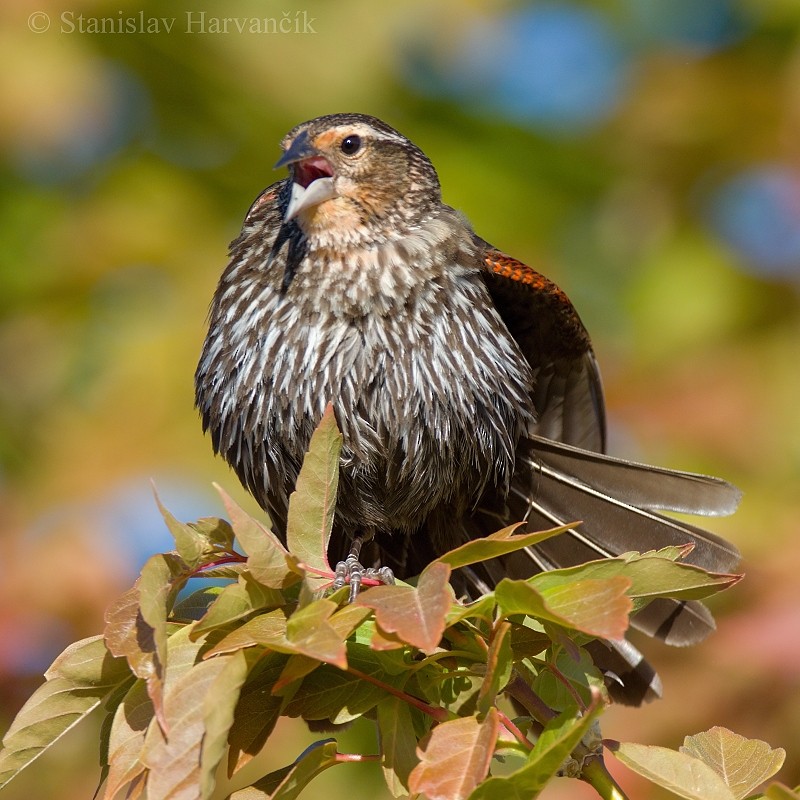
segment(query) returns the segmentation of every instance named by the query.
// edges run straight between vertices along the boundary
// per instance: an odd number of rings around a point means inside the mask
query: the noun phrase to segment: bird
[[[195,402],[215,452],[221,454],[269,517],[275,534],[285,539],[288,504],[310,439],[328,404],[332,404],[342,439],[339,485],[329,556],[405,578],[415,575],[445,551],[519,521],[532,531],[582,521],[566,532],[525,550],[456,572],[452,584],[465,598],[484,595],[503,577],[516,578],[630,552],[693,544],[684,561],[715,572],[731,572],[740,560],[736,547],[718,536],[664,512],[709,516],[732,514],[740,500],[740,490],[722,479],[637,463],[607,454],[606,414],[600,372],[588,332],[566,294],[550,278],[481,239],[461,212],[444,203],[437,171],[421,149],[384,121],[361,113],[337,113],[301,123],[285,134],[276,166],[289,172],[262,192],[249,208],[211,302],[207,332],[195,375]],[[711,613],[700,602],[657,599],[631,617],[632,626],[672,645],[695,644],[715,628]],[[594,647],[613,698],[634,705],[661,694],[656,673],[628,641]]]

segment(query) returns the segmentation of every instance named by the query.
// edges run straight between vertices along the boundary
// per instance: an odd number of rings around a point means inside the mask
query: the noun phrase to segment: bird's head
[[[378,119],[360,114],[334,114],[300,124],[287,134],[282,143],[284,152],[275,168],[287,166],[290,173],[290,194],[284,216],[286,222],[295,219],[306,235],[342,236],[375,239],[382,229],[396,229],[417,223],[439,204],[441,197],[438,177],[429,159],[408,139]]]

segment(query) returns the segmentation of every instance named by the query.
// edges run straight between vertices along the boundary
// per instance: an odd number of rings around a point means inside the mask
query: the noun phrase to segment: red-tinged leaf
[[[205,720],[206,704],[200,700],[219,687],[218,679],[225,671],[229,659],[225,657],[203,661],[194,665],[180,676],[164,697],[163,708],[168,738],[164,734],[160,726],[151,726],[146,736],[141,760],[149,770],[147,782],[147,795],[149,800],[198,800],[201,796],[200,790],[203,774],[201,767],[202,748],[205,734]]]
[[[405,641],[394,634],[390,634],[382,630],[376,624],[372,630],[370,645],[373,650],[380,652],[385,652],[395,650],[399,650],[409,646]]]
[[[483,716],[495,704],[497,695],[506,685],[510,679],[513,666],[513,657],[510,632],[511,626],[508,622],[502,622],[496,629],[492,638],[487,656],[486,673],[478,695],[478,713]]]
[[[327,574],[331,573],[327,552],[334,517],[339,475],[339,459],[342,443],[342,437],[337,427],[333,407],[329,404],[312,438],[296,482],[295,490],[290,497],[287,522],[287,544],[290,551],[304,566]]]
[[[589,634],[611,640],[622,639],[628,626],[628,617],[632,607],[632,602],[626,593],[631,581],[621,575],[607,580],[582,579],[571,583],[552,582],[540,592],[534,580],[522,581],[502,579],[495,589],[495,596],[504,616],[525,614]]]
[[[228,800],[295,800],[314,778],[326,769],[338,763],[337,745],[335,740],[327,739],[315,743],[308,747],[292,765],[273,772],[261,779],[250,787],[233,793]]]
[[[702,761],[687,754],[678,752],[662,747],[606,741],[606,746],[623,764],[652,782],[687,800],[736,800],[734,795],[717,772]]]
[[[575,526],[573,523],[544,531],[538,531],[514,535],[514,531],[526,523],[519,522],[514,524],[483,538],[470,541],[440,556],[437,561],[448,565],[453,569],[488,560],[531,546],[536,545],[564,532]]]
[[[499,730],[497,709],[491,709],[482,722],[471,716],[442,723],[433,728],[424,751],[417,751],[421,761],[412,771],[409,778],[409,788],[411,792],[424,794],[428,800],[465,800],[487,776]]]
[[[215,566],[204,567],[199,577],[206,579],[215,578],[229,580],[237,580],[239,575],[247,571],[246,558],[241,561],[234,561],[227,563],[220,563]]]
[[[293,567],[293,560],[284,546],[271,530],[249,515],[218,485],[214,485],[222,500],[236,537],[247,556],[247,566],[254,579],[265,586],[275,589],[285,588],[299,581],[302,577]]]
[[[104,800],[113,800],[123,788],[142,775],[146,768],[140,758],[147,730],[154,720],[154,711],[152,703],[148,695],[145,682],[140,679],[134,684],[115,711],[112,724],[108,752],[109,771],[105,785]]]
[[[330,625],[328,621],[337,608],[336,604],[322,597],[295,612],[288,620],[286,639],[297,652],[337,666],[341,669],[347,669],[346,650],[343,637]]]
[[[377,705],[377,721],[380,740],[381,764],[386,784],[393,797],[405,797],[408,793],[408,783],[411,772],[420,761],[416,753],[417,741],[409,705],[398,697],[389,697]]]
[[[722,727],[714,727],[705,732],[686,737],[680,751],[699,759],[716,771],[723,779],[738,800],[745,797],[776,773],[784,763],[786,752],[782,749],[773,749],[764,741],[748,739]]]
[[[452,593],[449,586],[450,567],[445,563],[433,562],[420,575],[417,587],[395,586],[377,586],[363,592],[356,602],[374,610],[377,622],[385,632],[396,635],[403,641],[427,653],[433,652],[439,645],[446,623],[446,618],[453,602]]]
[[[144,620],[140,611],[138,586],[134,585],[106,610],[105,619],[106,623],[104,638],[109,651],[116,656],[125,657],[134,675],[147,681],[148,690],[156,708],[160,711],[161,705],[163,664],[158,660],[153,629]]]
[[[545,589],[543,593],[548,607],[557,615],[567,620],[571,628],[610,640],[622,640],[629,625],[629,618],[633,605],[627,594],[630,584],[629,578],[621,576],[606,580],[597,580],[589,579],[558,587],[554,586]]]
[[[120,602],[113,605],[106,616],[107,623],[105,635],[109,649],[117,655],[125,655],[133,672],[139,677],[145,679],[158,718],[163,721],[161,714],[162,685],[166,667],[167,635],[167,617],[184,577],[188,574],[187,564],[174,553],[154,555],[146,562],[133,590],[125,595]]]
[[[139,612],[139,594],[138,587],[134,586],[122,595],[108,607],[105,613],[105,623],[104,639],[108,649],[114,656],[127,658],[134,673],[138,675],[137,669],[130,660],[144,653],[137,643],[137,625],[141,625],[143,621]]]
[[[162,503],[155,487],[155,483],[152,483],[153,493],[159,510],[175,542],[178,554],[188,567],[193,568],[200,563],[205,552],[210,549],[208,541],[194,528],[177,520]]]
[[[0,786],[4,786],[21,771],[102,703],[124,682],[131,679],[130,671],[124,659],[110,657],[101,637],[95,636],[78,642],[67,648],[48,671],[48,680],[34,692],[17,715],[3,738],[3,749],[0,753]]]
[[[269,588],[254,578],[250,572],[240,574],[236,583],[225,586],[193,629],[193,636],[199,636],[211,630],[245,618],[263,609],[273,609],[284,604],[285,600],[282,593],[276,589]]]
[[[695,548],[695,544],[691,542],[681,545],[676,545],[666,546],[657,550],[647,551],[640,553],[636,551],[627,552],[620,555],[621,558],[627,561],[642,558],[662,558],[673,561],[680,561],[686,558]]]

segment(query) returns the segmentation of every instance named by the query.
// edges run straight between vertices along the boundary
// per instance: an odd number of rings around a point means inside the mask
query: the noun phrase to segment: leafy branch
[[[339,753],[335,739],[320,740],[286,766],[229,795],[229,800],[294,799],[322,771],[343,763],[379,760],[390,794],[442,800],[486,800],[536,797],[557,774],[583,780],[607,800],[626,798],[605,768],[602,755],[609,752],[633,770],[682,798],[798,800],[800,793],[774,783],[760,795],[749,794],[779,770],[785,753],[719,728],[687,738],[680,751],[601,739],[598,720],[608,702],[602,677],[582,646],[594,638],[623,638],[630,614],[656,597],[702,598],[733,584],[739,576],[712,574],[680,562],[681,549],[625,556],[518,580],[503,579],[491,594],[469,604],[456,599],[448,581],[452,570],[537,543],[562,530],[516,535],[516,525],[453,550],[429,565],[413,584],[366,588],[354,604],[347,604],[347,590],[329,591],[334,577],[326,555],[333,520],[341,437],[329,412],[316,431],[290,504],[286,545],[220,490],[228,517],[182,524],[159,504],[177,550],[150,558],[135,585],[108,609],[105,634],[76,642],[58,657],[5,736],[0,757],[0,786],[4,785],[95,709],[104,715],[101,745],[103,799],[206,800],[214,791],[218,766],[224,761],[232,777],[265,748],[281,715],[337,726],[365,716],[375,720],[380,736],[380,755]],[[178,594],[191,576],[228,577],[227,586],[204,588],[182,599]],[[502,774],[491,774],[499,759],[507,762]]]

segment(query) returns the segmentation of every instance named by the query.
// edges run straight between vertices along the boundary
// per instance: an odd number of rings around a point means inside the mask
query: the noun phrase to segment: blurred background
[[[5,0],[0,13],[0,380],[0,729],[4,731],[57,652],[74,639],[102,631],[104,607],[133,581],[147,556],[171,546],[152,496],[151,479],[174,515],[187,520],[223,512],[210,483],[216,479],[254,514],[257,510],[203,436],[193,405],[192,378],[211,294],[250,202],[280,175],[272,172],[282,134],[302,120],[337,111],[361,111],[382,117],[422,147],[439,169],[445,201],[465,212],[483,237],[546,272],[568,292],[592,334],[606,383],[613,454],[722,475],[743,487],[744,500],[737,516],[709,524],[742,549],[747,579],[715,602],[719,633],[690,652],[645,644],[663,677],[666,699],[639,712],[613,708],[604,717],[605,737],[670,746],[716,723],[790,751],[780,779],[800,783],[800,215],[800,5],[794,0],[622,0],[529,2],[412,0],[390,6],[367,0],[203,3],[137,0]],[[9,798],[89,798],[97,780],[96,725],[77,729],[7,788]],[[319,777],[308,795],[359,785],[358,796],[384,797],[378,767],[367,764],[342,766]],[[290,721],[264,763],[267,770],[290,762],[314,736]],[[341,747],[375,752],[374,732],[366,722],[346,734]],[[611,764],[632,798],[667,797]],[[593,798],[590,788],[559,780],[544,795],[548,798]]]

